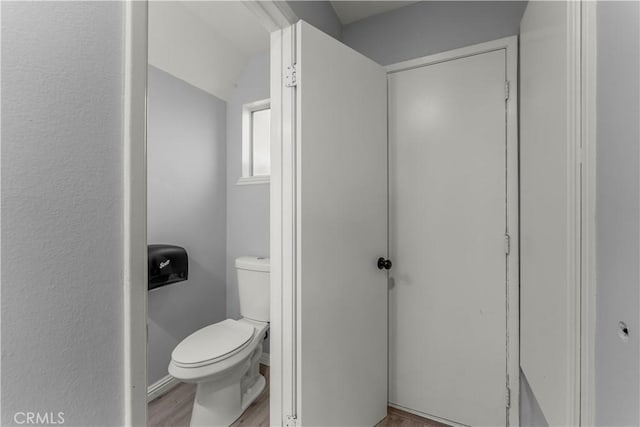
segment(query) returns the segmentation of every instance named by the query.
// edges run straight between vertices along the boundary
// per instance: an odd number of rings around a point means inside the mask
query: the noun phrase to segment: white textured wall
[[[598,57],[597,83],[597,271],[596,400],[596,425],[601,426],[640,426],[640,211],[640,4],[636,2],[601,2],[597,5]],[[618,336],[618,324],[622,320],[629,328],[629,339],[625,342]]]
[[[189,280],[150,291],[148,295],[148,383],[152,384],[168,374],[167,369],[173,349],[185,337],[202,327],[226,319],[226,106],[225,102],[154,67],[149,67],[148,96],[148,142],[147,146],[148,178],[148,244],[173,244],[187,248],[189,259]]]
[[[227,262],[227,317],[240,318],[238,297],[237,274],[235,267],[235,258],[246,255],[253,256],[269,256],[269,184],[240,185],[236,184],[242,173],[241,167],[242,125],[241,115],[243,104],[263,99],[269,98],[269,53],[264,53],[253,57],[239,78],[237,87],[227,102]]]
[[[65,426],[120,426],[123,422],[122,187],[123,5],[119,2],[2,2],[2,142],[1,163],[2,185],[2,315],[2,426],[13,425],[15,411],[64,412]]]
[[[385,65],[513,35],[518,34],[520,20],[526,6],[527,1],[423,1],[385,13],[366,18],[343,27],[342,42],[381,64]]]

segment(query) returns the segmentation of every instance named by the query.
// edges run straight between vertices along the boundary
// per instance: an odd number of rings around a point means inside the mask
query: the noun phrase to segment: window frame
[[[242,174],[236,185],[262,184],[266,184],[270,183],[270,175],[253,175],[253,113],[271,108],[271,100],[268,98],[244,104],[242,108]]]

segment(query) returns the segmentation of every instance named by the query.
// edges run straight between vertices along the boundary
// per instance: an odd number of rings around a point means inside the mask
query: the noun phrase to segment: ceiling
[[[240,1],[163,1],[149,1],[148,60],[149,64],[223,100],[228,100],[234,91],[239,77],[251,59],[257,54],[269,52],[270,35],[262,26],[251,11]]]
[[[345,25],[372,16],[380,14],[409,5],[418,2],[416,1],[345,1],[333,0],[331,3],[342,24]]]
[[[240,1],[183,1],[179,3],[200,19],[214,31],[249,56],[268,50],[270,41],[269,33],[259,22],[251,11]]]

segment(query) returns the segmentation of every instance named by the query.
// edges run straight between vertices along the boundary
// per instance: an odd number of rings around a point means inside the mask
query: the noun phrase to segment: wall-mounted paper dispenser
[[[178,246],[162,244],[155,244],[153,245],[148,245],[148,290],[150,290],[177,282],[183,281],[188,279],[188,256],[185,249]]]

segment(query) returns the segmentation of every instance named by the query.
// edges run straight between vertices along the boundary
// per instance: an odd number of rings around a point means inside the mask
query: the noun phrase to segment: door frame
[[[296,151],[296,130],[294,117],[296,109],[296,88],[287,84],[287,75],[292,76],[291,66],[295,63],[295,28],[292,24],[271,33],[271,43],[270,94],[271,98],[271,165],[270,210],[271,311],[270,322],[271,337],[270,350],[270,425],[298,426],[297,389],[297,336],[296,323],[298,308],[296,292],[297,276],[297,267],[301,261],[296,257],[299,233],[299,225],[296,220],[299,203],[299,197],[296,185],[299,180],[297,166],[299,160]]]
[[[589,426],[595,425],[595,332],[596,296],[595,292],[596,272],[595,244],[596,228],[595,220],[596,186],[595,168],[596,162],[596,51],[597,47],[596,30],[596,3],[581,0],[567,3],[566,33],[567,41],[567,85],[566,89],[567,105],[567,181],[569,214],[567,220],[568,272],[567,291],[570,298],[567,310],[573,325],[567,325],[572,333],[569,352],[573,365],[566,385],[571,406],[568,416],[573,424]]]
[[[124,422],[124,426],[145,426],[147,422],[147,237],[147,154],[146,150],[147,108],[148,28],[148,0],[124,2],[125,36],[123,123],[123,267],[122,273],[123,289],[123,320]]]
[[[123,426],[147,426],[147,230],[147,80],[148,58],[148,0],[128,0],[123,4],[125,25],[124,32],[123,113],[123,211],[122,245],[123,261],[122,273],[123,295],[123,403],[124,413]],[[274,57],[279,58],[281,50],[274,48],[274,40],[279,40],[280,31],[299,20],[286,3],[272,0],[255,1],[241,1],[245,6],[255,14],[259,22],[271,33],[271,70],[272,80],[277,71],[274,67]],[[281,425],[280,406],[279,373],[282,365],[274,362],[273,350],[278,353],[278,344],[281,331],[274,326],[273,319],[279,319],[272,306],[271,417],[272,425]],[[280,229],[272,224],[281,224],[281,218],[271,199],[271,232],[274,240],[281,240]],[[281,128],[278,116],[272,129],[272,149],[280,150],[281,140],[277,138]],[[280,295],[280,286],[271,274],[271,295]],[[279,174],[277,182],[281,184],[283,178]],[[272,197],[274,185],[272,172]]]
[[[567,119],[566,142],[567,157],[566,168],[567,204],[568,210],[565,243],[567,248],[566,291],[569,296],[567,311],[569,320],[565,326],[570,333],[569,347],[570,369],[565,386],[570,404],[566,424],[586,426],[595,426],[596,407],[595,364],[597,278],[596,269],[596,182],[597,106],[596,102],[597,84],[597,2],[580,0],[566,3],[567,14],[565,23],[566,49],[566,103]]]
[[[519,184],[518,121],[518,36],[511,36],[495,40],[435,54],[390,65],[385,67],[388,75],[399,72],[499,50],[505,50],[505,77],[508,84],[505,84],[506,144],[506,160],[507,228],[505,232],[509,237],[509,252],[507,256],[507,308],[507,364],[505,368],[507,396],[505,404],[507,425],[519,426],[519,402],[520,386],[519,363]],[[440,420],[447,423],[451,421]]]
[[[579,180],[581,203],[578,210],[581,223],[579,231],[581,253],[579,257],[581,280],[579,284],[580,299],[578,304],[579,316],[579,351],[576,352],[580,362],[578,399],[580,422],[581,426],[594,426],[596,422],[595,350],[596,334],[596,286],[597,282],[596,259],[596,186],[597,105],[596,101],[597,83],[597,2],[580,1],[579,10],[571,9],[571,13],[579,22],[571,40],[579,58],[575,77],[580,83],[572,98],[572,102],[578,106],[579,135],[573,143],[579,145],[580,155],[577,161],[581,163],[582,173]]]
[[[296,301],[295,297],[296,267],[299,260],[295,259],[297,240],[295,216],[298,201],[295,185],[297,181],[296,168],[297,162],[295,150],[295,123],[290,120],[295,110],[295,87],[286,87],[287,67],[295,62],[294,25],[299,19],[286,2],[268,1],[242,1],[245,5],[257,15],[259,20],[271,34],[270,41],[271,166],[270,187],[270,392],[269,400],[270,410],[270,426],[293,426],[297,425],[296,398],[295,331]]]

